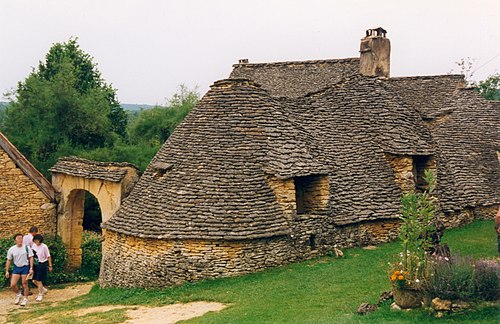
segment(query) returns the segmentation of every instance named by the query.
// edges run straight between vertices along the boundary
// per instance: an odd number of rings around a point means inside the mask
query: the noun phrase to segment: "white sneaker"
[[[48,290],[47,288],[43,287],[42,290],[42,294],[47,294]]]
[[[28,299],[25,297],[20,304],[20,306],[26,306],[28,303]]]
[[[43,294],[38,294],[37,299],[36,297],[36,301],[42,301],[43,299]]]
[[[22,294],[18,294],[16,297],[14,304],[17,304],[15,305],[19,304],[20,300],[21,300]]]

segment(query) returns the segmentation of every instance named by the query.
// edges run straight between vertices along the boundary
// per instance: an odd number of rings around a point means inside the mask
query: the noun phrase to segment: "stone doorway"
[[[68,268],[73,269],[81,268],[82,256],[82,251],[81,247],[83,228],[85,197],[86,191],[94,196],[99,205],[103,223],[110,219],[120,206],[122,199],[128,195],[139,177],[138,169],[134,165],[127,163],[100,162],[81,159],[73,157],[60,159],[50,170],[52,174],[52,183],[59,196],[57,223],[57,233],[62,239],[68,250]]]

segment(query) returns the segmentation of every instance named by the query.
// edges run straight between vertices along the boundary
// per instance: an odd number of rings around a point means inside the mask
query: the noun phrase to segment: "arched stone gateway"
[[[74,157],[66,157],[60,159],[50,170],[52,174],[52,183],[56,191],[60,194],[58,207],[57,232],[68,249],[70,268],[80,268],[82,260],[82,252],[81,247],[82,239],[85,193],[86,191],[95,196],[100,206],[102,214],[102,222],[106,222],[120,207],[122,199],[126,197],[135,184],[139,177],[139,171],[133,164],[125,163],[101,162],[92,161]]]

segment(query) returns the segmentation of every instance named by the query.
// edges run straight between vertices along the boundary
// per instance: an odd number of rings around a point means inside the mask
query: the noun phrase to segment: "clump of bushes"
[[[67,270],[68,260],[68,253],[64,244],[59,236],[44,236],[44,242],[48,247],[50,251],[53,263],[53,272],[48,274],[47,284],[55,284],[73,282],[82,282],[94,280],[98,277],[100,268],[101,256],[101,236],[93,232],[84,231],[82,237],[82,269],[75,271],[71,271]],[[0,250],[2,255],[0,258],[0,266],[3,272],[5,268],[6,259],[6,255],[9,248],[15,244],[12,238],[4,238],[0,240]],[[5,279],[3,286],[9,286],[9,280]]]
[[[100,268],[102,256],[102,250],[101,235],[95,232],[88,231],[84,231],[82,237],[82,261],[81,274],[89,278],[96,279],[99,275]]]
[[[429,263],[430,275],[425,285],[426,292],[431,296],[449,300],[477,301],[481,300],[492,301],[497,300],[499,296],[500,272],[500,264],[494,260],[475,260],[470,257],[465,257],[458,255],[448,258],[436,259]]]

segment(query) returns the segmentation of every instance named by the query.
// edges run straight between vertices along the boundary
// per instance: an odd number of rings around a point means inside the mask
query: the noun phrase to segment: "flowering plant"
[[[403,288],[408,283],[409,279],[409,274],[407,271],[399,270],[395,270],[391,275],[390,279],[392,284],[393,284],[398,288]]]
[[[432,171],[426,170],[424,180],[428,184],[427,189],[423,192],[419,192],[411,191],[402,195],[401,203],[402,205],[400,218],[401,222],[400,234],[399,234],[403,250],[399,255],[399,260],[390,266],[392,269],[389,275],[392,283],[398,288],[409,287],[417,289],[421,289],[422,280],[426,278],[427,272],[427,251],[431,245],[431,238],[430,234],[435,230],[434,222],[435,214],[435,199],[432,195],[435,188],[435,179]]]

